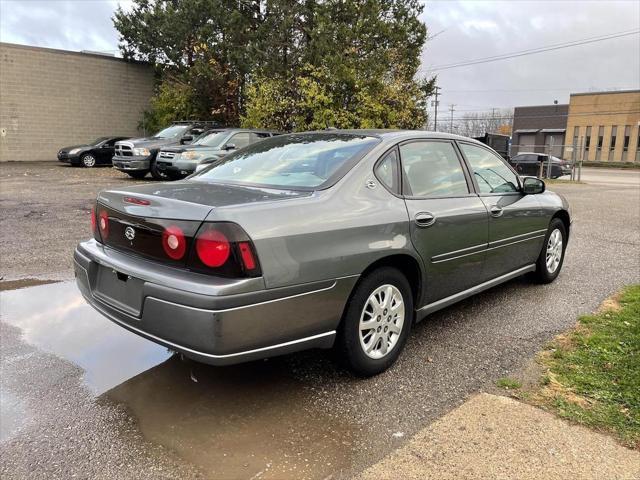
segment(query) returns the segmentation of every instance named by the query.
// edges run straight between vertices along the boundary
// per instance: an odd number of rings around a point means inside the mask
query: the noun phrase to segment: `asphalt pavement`
[[[549,187],[565,195],[571,204],[574,222],[563,271],[555,283],[540,287],[521,277],[430,316],[414,328],[402,357],[390,371],[369,380],[356,379],[337,367],[326,351],[307,352],[238,366],[215,368],[184,360],[113,325],[85,305],[71,281],[0,292],[1,311],[0,378],[1,403],[0,478],[304,478],[350,478],[408,441],[413,434],[462,403],[467,397],[492,387],[496,379],[518,370],[554,335],[574,325],[578,315],[594,310],[603,299],[625,285],[640,282],[640,186],[606,182],[599,184],[554,184]],[[3,165],[0,170],[3,186],[0,196],[2,273],[8,281],[28,277],[71,279],[71,252],[76,241],[89,235],[87,208],[98,189],[110,183],[131,184],[106,169],[95,172],[45,165],[41,168]],[[60,175],[60,181],[49,191],[47,175]]]

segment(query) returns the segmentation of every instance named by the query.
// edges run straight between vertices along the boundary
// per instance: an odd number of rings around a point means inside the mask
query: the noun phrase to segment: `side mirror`
[[[237,148],[235,144],[234,144],[228,143],[230,144],[226,144],[223,148],[223,150],[235,150]]]
[[[190,135],[186,135],[180,138],[180,144],[185,144],[189,143],[193,141],[193,136]]]
[[[522,188],[523,193],[528,195],[533,194],[540,194],[544,192],[546,188],[544,181],[535,177],[523,177]]]

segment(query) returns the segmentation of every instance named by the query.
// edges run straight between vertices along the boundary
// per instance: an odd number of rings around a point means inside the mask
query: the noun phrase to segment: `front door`
[[[518,177],[507,165],[502,158],[490,150],[479,145],[463,142],[458,142],[473,174],[477,190],[489,213],[489,241],[483,274],[483,279],[488,280],[516,270],[535,262],[541,249],[547,226],[547,218],[535,195],[524,195],[521,191]]]
[[[404,179],[403,190],[411,224],[411,236],[414,246],[421,256],[427,271],[425,304],[431,303],[467,289],[480,282],[488,237],[488,215],[486,207],[480,198],[470,190],[471,178],[466,172],[452,141],[420,140],[401,144],[399,148]]]

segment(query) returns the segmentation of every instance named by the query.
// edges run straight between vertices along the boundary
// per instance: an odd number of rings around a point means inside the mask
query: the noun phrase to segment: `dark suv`
[[[166,147],[160,149],[156,162],[158,171],[165,173],[169,178],[176,179],[184,177],[195,172],[198,165],[217,160],[232,152],[265,139],[279,134],[280,133],[266,130],[243,129],[237,128],[213,129],[202,135],[191,144]]]
[[[184,122],[176,122],[150,137],[136,138],[117,142],[115,146],[115,154],[112,159],[113,167],[135,178],[143,178],[149,171],[155,179],[166,179],[165,175],[156,168],[156,157],[159,150],[163,147],[174,145],[188,144],[205,132],[220,125],[213,122],[195,121],[188,121]]]
[[[543,163],[543,177],[547,178],[547,168],[549,164],[549,155],[547,154],[528,152],[523,152],[510,158],[510,163],[520,175],[538,176],[540,172],[540,163]],[[553,179],[566,175],[571,175],[571,167],[570,163],[551,155],[551,168],[549,177]]]

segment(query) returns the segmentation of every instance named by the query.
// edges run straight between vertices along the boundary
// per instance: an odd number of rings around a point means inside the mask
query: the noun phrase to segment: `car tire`
[[[369,377],[384,372],[396,361],[405,345],[413,320],[413,299],[409,283],[404,275],[397,269],[390,267],[383,267],[369,273],[359,281],[346,305],[336,341],[336,350],[340,359],[351,372],[360,377]]]
[[[150,170],[152,177],[156,180],[165,180],[163,181],[169,180],[169,178],[167,174],[160,171],[157,167],[157,165],[155,160],[154,158],[151,162]]]
[[[566,228],[562,220],[558,218],[554,218],[550,223],[543,245],[542,249],[536,263],[536,270],[533,274],[534,279],[539,283],[547,284],[553,282],[559,274],[563,264],[567,242],[567,235]]]
[[[146,176],[148,172],[146,171],[130,171],[125,173],[135,179],[142,179]]]
[[[86,168],[92,168],[96,166],[97,162],[95,156],[89,153],[88,153],[81,155],[80,161],[82,166]]]

